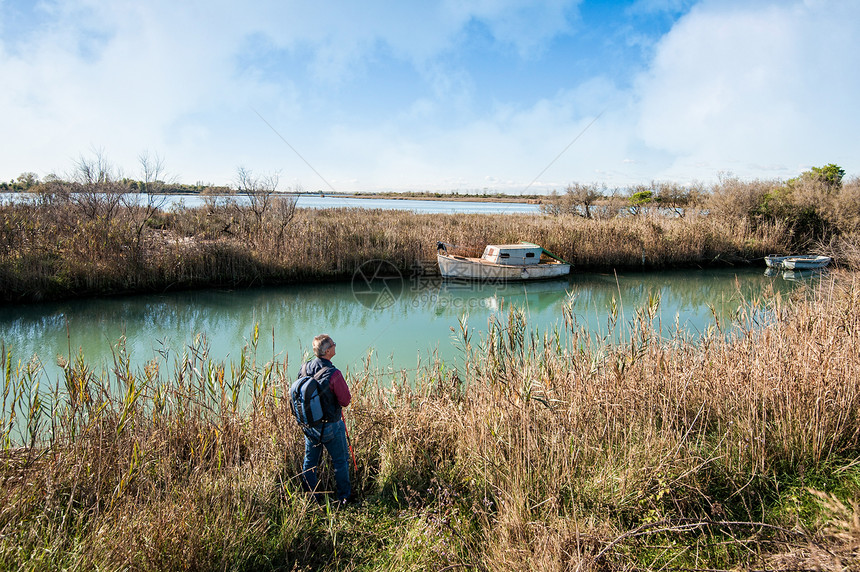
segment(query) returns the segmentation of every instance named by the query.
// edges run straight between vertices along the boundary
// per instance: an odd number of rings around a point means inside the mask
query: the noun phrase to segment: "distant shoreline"
[[[275,191],[272,195],[295,197],[335,197],[339,198],[405,200],[416,200],[448,202],[473,202],[496,203],[543,204],[545,196],[537,195],[518,196],[497,194],[489,195],[447,194],[443,193],[421,194],[390,192],[373,193],[369,192],[352,193],[348,192],[303,192],[299,193]],[[160,192],[143,193],[153,195],[202,196],[218,197],[244,195],[240,192],[206,192],[177,188],[170,188]],[[0,193],[7,193],[11,195],[28,194],[26,190],[0,190]]]

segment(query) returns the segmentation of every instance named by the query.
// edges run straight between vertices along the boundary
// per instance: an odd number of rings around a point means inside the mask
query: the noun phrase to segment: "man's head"
[[[336,344],[328,334],[322,334],[315,337],[313,341],[313,350],[315,355],[321,358],[325,356],[330,350],[334,348]]]

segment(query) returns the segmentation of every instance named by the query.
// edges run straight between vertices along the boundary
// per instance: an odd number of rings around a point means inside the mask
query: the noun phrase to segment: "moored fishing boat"
[[[826,267],[830,263],[832,259],[826,256],[820,256],[810,255],[808,256],[790,256],[783,260],[782,263],[783,267],[790,270],[803,270],[820,269]]]
[[[447,253],[447,244],[439,242],[437,246],[437,257],[440,273],[444,278],[485,281],[535,280],[560,277],[569,273],[571,265],[536,244],[524,242],[517,244],[487,245],[481,258],[459,256]]]
[[[826,256],[812,255],[778,255],[772,254],[765,257],[765,262],[768,268],[776,268],[794,270],[820,269],[826,267],[830,263],[832,259]]]

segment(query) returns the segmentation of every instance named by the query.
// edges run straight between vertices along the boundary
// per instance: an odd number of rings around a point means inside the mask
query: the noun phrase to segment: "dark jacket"
[[[328,372],[322,375],[319,380],[321,383],[328,379],[330,390],[323,400],[324,417],[326,421],[336,421],[342,418],[342,407],[348,406],[351,401],[351,394],[342,373],[333,365],[331,361],[320,358],[315,358],[301,366],[299,376],[307,375],[314,376],[320,369],[329,368]]]

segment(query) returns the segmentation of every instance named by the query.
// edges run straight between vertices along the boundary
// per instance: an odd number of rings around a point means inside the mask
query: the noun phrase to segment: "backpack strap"
[[[336,368],[327,366],[322,368],[318,371],[312,376],[318,383],[322,384],[322,377],[328,372]],[[330,375],[328,380],[325,384],[324,389],[321,385],[321,391],[325,392],[328,396],[334,397],[333,392],[330,386]],[[331,421],[324,418],[321,423],[323,426],[327,423]],[[322,402],[322,396],[321,399]]]
[[[315,379],[319,382],[321,382],[321,375],[331,370],[335,369],[335,368],[331,366],[327,366],[322,368],[316,373],[312,376]]]
[[[326,366],[322,368],[316,373],[312,377],[319,382],[321,381],[319,376],[327,371],[335,369],[333,366]],[[311,362],[306,362],[302,364],[300,369],[299,376],[300,377],[307,375],[307,365]]]

